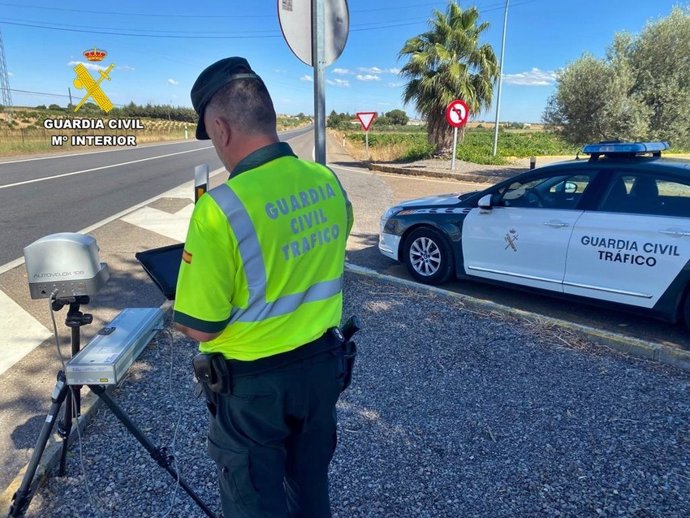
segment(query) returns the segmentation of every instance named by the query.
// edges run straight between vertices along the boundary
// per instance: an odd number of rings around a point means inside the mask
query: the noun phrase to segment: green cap
[[[259,76],[252,71],[248,62],[245,58],[239,57],[229,57],[218,61],[206,68],[199,76],[192,87],[191,94],[191,100],[194,108],[199,117],[196,133],[196,138],[200,140],[207,140],[210,138],[207,133],[204,123],[204,115],[205,109],[215,94],[217,92],[228,83],[236,79],[256,79],[261,80]]]

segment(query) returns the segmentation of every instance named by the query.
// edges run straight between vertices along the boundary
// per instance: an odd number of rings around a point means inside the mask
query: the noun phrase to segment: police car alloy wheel
[[[414,229],[405,241],[404,254],[404,261],[410,273],[416,280],[428,284],[441,284],[449,279],[452,271],[453,257],[451,249],[443,235],[434,229],[426,227]]]

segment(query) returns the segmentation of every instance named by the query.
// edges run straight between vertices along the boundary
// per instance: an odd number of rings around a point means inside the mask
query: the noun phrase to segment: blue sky
[[[116,64],[109,81],[102,87],[114,104],[131,102],[191,106],[188,93],[199,72],[217,59],[234,55],[245,56],[268,85],[279,113],[313,113],[312,69],[294,57],[281,35],[275,0],[199,0],[184,2],[177,0],[101,0],[93,3],[80,0],[16,0],[9,2],[0,1],[0,26],[14,105],[67,104],[69,86],[77,103],[81,96],[72,85],[74,63],[86,61],[82,51],[95,47],[109,52],[102,65]],[[510,0],[501,107],[501,121],[539,122],[548,97],[553,93],[555,72],[586,52],[602,57],[617,31],[640,32],[648,21],[668,15],[673,5],[689,5],[675,0]],[[402,80],[396,73],[404,63],[396,58],[406,39],[425,31],[433,8],[445,10],[447,1],[399,0],[349,0],[350,32],[346,47],[338,61],[327,68],[326,111],[388,111],[399,107],[413,115],[413,105],[402,105]],[[478,6],[482,21],[491,23],[483,38],[500,54],[504,0],[480,0],[459,3],[462,7]],[[474,119],[493,119],[494,108],[488,113],[475,115]]]

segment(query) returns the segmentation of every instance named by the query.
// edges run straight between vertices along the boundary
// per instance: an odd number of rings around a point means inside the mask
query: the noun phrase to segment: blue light
[[[646,153],[656,153],[670,149],[669,143],[665,141],[657,142],[617,142],[607,143],[589,144],[583,147],[583,152],[587,154],[608,154],[606,155],[617,154]]]

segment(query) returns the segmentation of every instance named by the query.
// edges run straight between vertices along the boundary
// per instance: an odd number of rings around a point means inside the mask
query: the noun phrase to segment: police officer
[[[232,57],[213,63],[200,74],[191,91],[191,101],[198,116],[197,139],[210,139],[230,175],[226,182],[199,198],[191,218],[177,284],[174,318],[179,330],[199,342],[199,350],[218,362],[211,362],[212,378],[224,382],[206,385],[209,410],[208,452],[217,465],[223,510],[226,517],[331,517],[328,492],[328,467],[336,446],[336,403],[342,387],[343,363],[339,358],[339,333],[333,330],[342,318],[342,286],[346,241],[353,222],[351,205],[335,174],[322,165],[298,159],[288,144],[278,141],[275,110],[264,83],[244,58]]]

